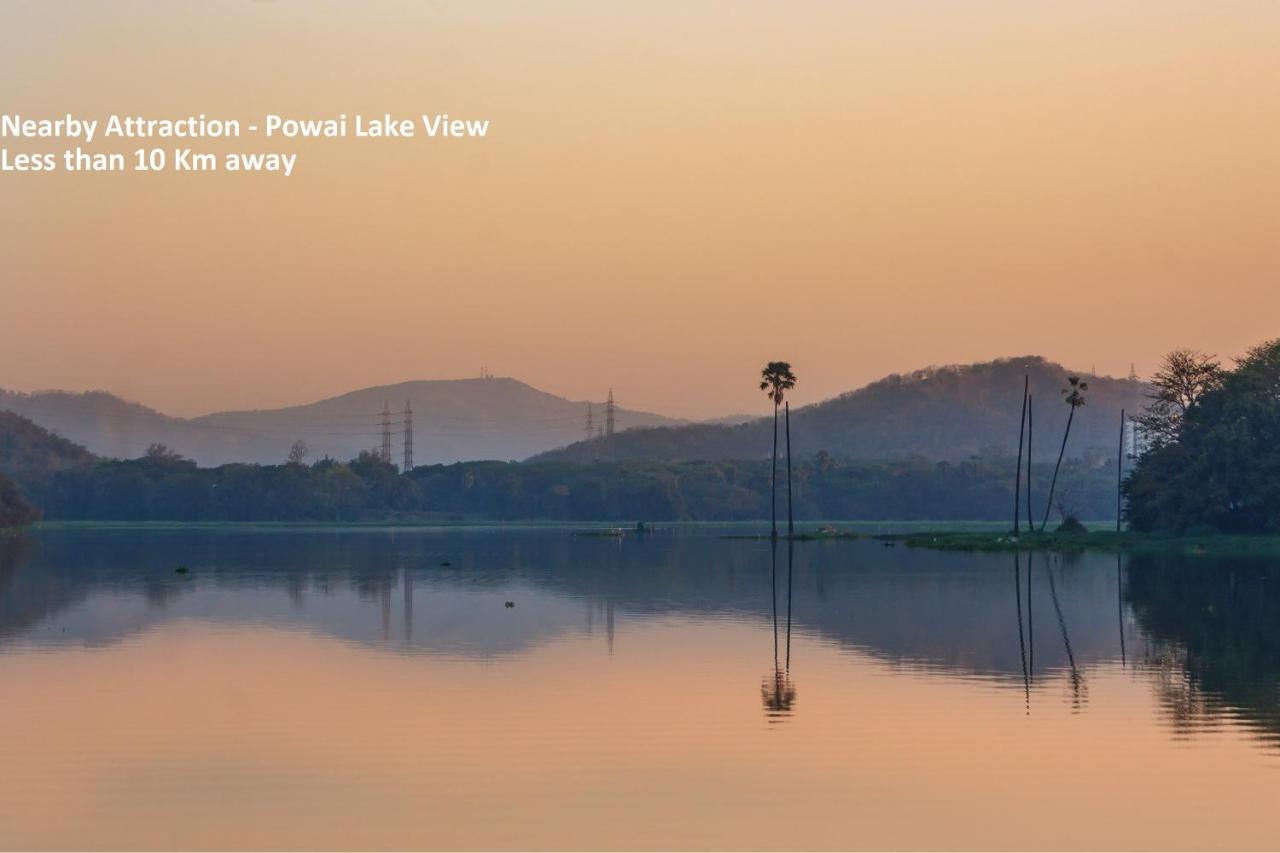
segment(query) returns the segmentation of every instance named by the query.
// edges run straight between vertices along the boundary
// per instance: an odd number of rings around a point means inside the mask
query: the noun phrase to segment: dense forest
[[[158,447],[141,460],[103,460],[92,464],[20,475],[23,487],[50,519],[286,521],[343,521],[422,518],[516,520],[749,520],[769,517],[769,463],[765,461],[670,463],[524,463],[476,462],[418,467],[405,476],[370,452],[346,464],[332,460],[266,466],[235,464],[206,469]],[[819,454],[796,464],[793,483],[798,519],[1005,519],[1011,511],[1014,459],[1007,457],[978,457],[958,464],[914,459],[885,462],[856,462]],[[1114,512],[1114,457],[1069,462],[1059,481],[1060,504],[1082,518],[1102,518]],[[1051,465],[1036,465],[1037,489],[1048,484]]]
[[[1231,369],[1220,368],[1214,359],[1189,350],[1172,353],[1156,378],[1154,400],[1140,421],[1151,445],[1141,456],[1125,486],[1128,522],[1136,530],[1182,532],[1280,533],[1280,342],[1280,338],[1254,347]]]

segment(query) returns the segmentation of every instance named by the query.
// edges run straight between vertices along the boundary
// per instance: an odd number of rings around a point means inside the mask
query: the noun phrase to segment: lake
[[[785,543],[722,539],[716,530],[675,530],[613,540],[546,528],[391,529],[49,530],[0,544],[0,847],[30,849],[69,848],[1278,848],[1280,832],[1280,562],[1259,558],[938,553],[865,541]]]

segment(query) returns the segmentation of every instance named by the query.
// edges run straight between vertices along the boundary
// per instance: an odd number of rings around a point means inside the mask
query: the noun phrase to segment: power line
[[[404,461],[402,470],[407,473],[413,469],[413,413],[411,403],[407,398],[404,411],[403,456]]]
[[[605,432],[606,436],[613,436],[615,427],[615,405],[613,393],[613,389],[610,387],[606,403],[606,423]]]
[[[384,402],[384,406],[381,416],[381,458],[384,463],[391,463],[391,415],[388,402]]]

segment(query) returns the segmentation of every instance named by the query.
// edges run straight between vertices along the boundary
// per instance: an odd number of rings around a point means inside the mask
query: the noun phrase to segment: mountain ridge
[[[1145,405],[1148,386],[1134,378],[1119,379],[1072,371],[1041,356],[1019,356],[969,364],[940,365],[890,375],[824,401],[791,410],[793,453],[804,457],[823,451],[836,456],[861,459],[884,459],[916,455],[939,461],[959,461],[989,450],[1012,453],[1017,447],[1023,376],[1028,376],[1034,404],[1035,457],[1042,460],[1056,455],[1068,412],[1061,392],[1069,375],[1078,375],[1090,383],[1086,406],[1075,418],[1069,451],[1077,454],[1088,449],[1114,450],[1119,438],[1121,408],[1133,414]],[[632,431],[603,440],[584,441],[533,457],[539,461],[639,460],[652,461],[713,461],[756,458],[771,453],[771,412],[751,421],[733,425],[703,423]]]
[[[310,403],[278,408],[222,411],[191,418],[175,417],[104,391],[48,391],[25,393],[0,390],[0,409],[10,409],[106,458],[137,458],[153,443],[162,443],[205,466],[235,462],[274,463],[285,461],[294,440],[306,442],[312,459],[327,455],[345,460],[381,444],[381,410],[385,402],[391,408],[393,460],[400,463],[403,455],[403,408],[406,400],[413,405],[415,464],[474,459],[517,459],[570,443],[584,434],[587,401],[571,401],[506,376],[480,379],[415,380],[357,389]],[[619,407],[614,411],[617,430],[686,422],[656,414]],[[603,424],[605,403],[593,401],[597,423]]]

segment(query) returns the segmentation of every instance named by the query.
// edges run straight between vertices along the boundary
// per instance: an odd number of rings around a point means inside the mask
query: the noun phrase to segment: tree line
[[[406,475],[371,451],[345,463],[326,458],[310,464],[253,465],[239,463],[204,469],[160,446],[138,460],[100,460],[92,464],[19,475],[26,494],[52,520],[296,521],[337,522],[402,519],[731,521],[770,518],[774,483],[772,459],[706,462],[659,462],[537,463],[471,462],[416,467]],[[914,458],[873,462],[844,460],[822,453],[794,462],[790,484],[796,519],[940,520],[1001,519],[1008,516],[1010,456],[977,456],[958,464]],[[1080,518],[1103,518],[1114,501],[1113,460],[1095,456],[1067,461],[1057,487]],[[1036,465],[1038,483],[1047,483],[1053,466]]]

